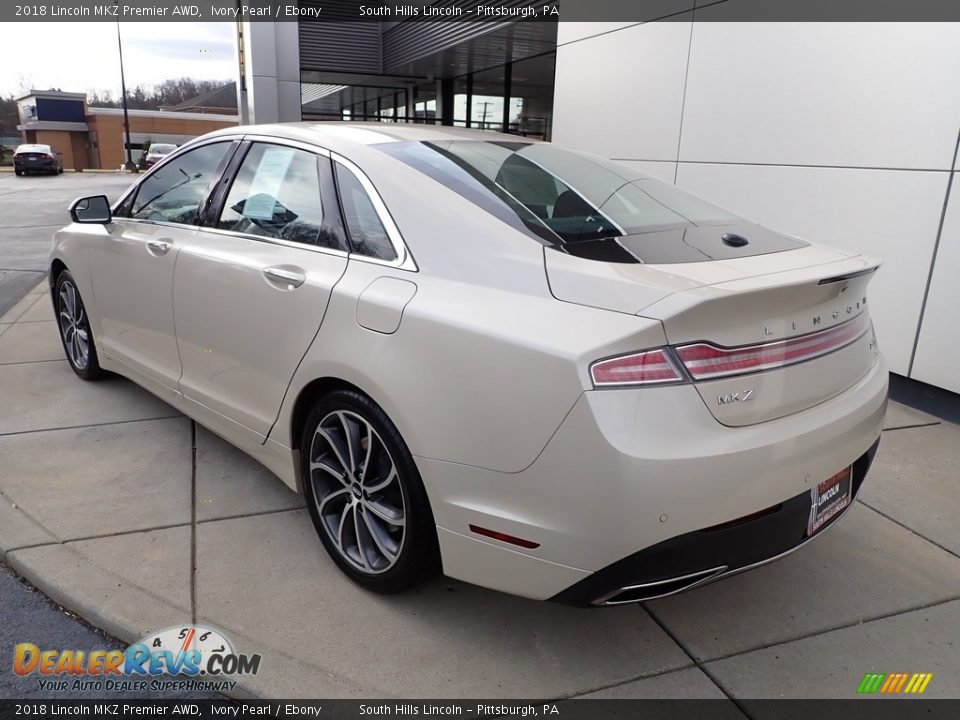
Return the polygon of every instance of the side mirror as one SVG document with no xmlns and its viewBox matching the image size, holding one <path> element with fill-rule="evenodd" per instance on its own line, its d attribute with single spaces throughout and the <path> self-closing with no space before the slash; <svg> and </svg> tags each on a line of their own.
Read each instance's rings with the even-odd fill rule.
<svg viewBox="0 0 960 720">
<path fill-rule="evenodd" d="M 109 202 L 105 194 L 77 199 L 69 207 L 71 218 L 74 223 L 95 224 L 106 224 L 111 222 L 112 218 Z"/>
</svg>

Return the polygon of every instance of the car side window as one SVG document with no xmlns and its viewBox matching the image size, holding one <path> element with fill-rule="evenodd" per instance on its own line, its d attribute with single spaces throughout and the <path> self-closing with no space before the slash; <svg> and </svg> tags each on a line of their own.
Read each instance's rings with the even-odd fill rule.
<svg viewBox="0 0 960 720">
<path fill-rule="evenodd" d="M 351 171 L 339 163 L 334 163 L 341 205 L 354 252 L 360 254 L 383 260 L 391 261 L 397 259 L 397 254 L 370 198 L 361 183 Z"/>
<path fill-rule="evenodd" d="M 186 153 L 165 164 L 150 175 L 140 184 L 130 209 L 130 218 L 196 225 L 198 211 L 206 195 L 208 187 L 215 176 L 230 147 L 231 142 L 221 142 L 202 146 Z"/>
<path fill-rule="evenodd" d="M 314 245 L 346 251 L 344 238 L 339 228 L 334 225 L 338 220 L 335 207 L 325 208 L 321 191 L 320 163 L 314 153 L 286 146 L 254 142 L 244 159 L 227 197 L 216 226 L 220 229 Z"/>
</svg>

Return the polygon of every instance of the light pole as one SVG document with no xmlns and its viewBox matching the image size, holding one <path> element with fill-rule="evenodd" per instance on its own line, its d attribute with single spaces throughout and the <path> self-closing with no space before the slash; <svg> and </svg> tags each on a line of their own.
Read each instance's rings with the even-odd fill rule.
<svg viewBox="0 0 960 720">
<path fill-rule="evenodd" d="M 122 46 L 120 30 L 120 23 L 118 19 L 116 23 L 117 27 L 117 33 L 121 80 L 121 99 L 123 112 L 125 136 L 126 162 L 123 168 L 129 172 L 137 172 L 137 166 L 132 160 L 127 100 L 123 65 Z M 119 4 L 115 1 L 114 5 Z"/>
</svg>

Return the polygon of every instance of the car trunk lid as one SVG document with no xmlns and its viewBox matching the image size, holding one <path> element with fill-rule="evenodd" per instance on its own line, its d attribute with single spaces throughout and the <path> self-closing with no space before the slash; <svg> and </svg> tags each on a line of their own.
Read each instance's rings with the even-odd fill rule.
<svg viewBox="0 0 960 720">
<path fill-rule="evenodd" d="M 866 287 L 878 265 L 875 260 L 808 245 L 792 250 L 698 262 L 647 264 L 586 259 L 552 248 L 545 249 L 546 267 L 552 293 L 560 300 L 639 315 L 660 321 L 672 348 L 696 346 L 697 350 L 682 351 L 699 374 L 693 382 L 709 410 L 723 425 L 742 426 L 767 421 L 806 409 L 844 391 L 865 374 L 875 361 L 876 347 L 868 314 Z M 709 370 L 711 364 L 735 375 L 717 376 Z M 750 349 L 727 358 L 732 362 L 723 365 L 730 348 Z M 762 358 L 786 360 L 792 364 L 764 363 Z M 693 357 L 721 356 L 695 364 Z"/>
</svg>

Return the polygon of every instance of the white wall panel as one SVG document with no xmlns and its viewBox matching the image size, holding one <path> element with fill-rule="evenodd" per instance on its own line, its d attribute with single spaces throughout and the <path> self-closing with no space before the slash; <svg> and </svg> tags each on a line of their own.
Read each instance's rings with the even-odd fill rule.
<svg viewBox="0 0 960 720">
<path fill-rule="evenodd" d="M 553 140 L 610 157 L 673 161 L 677 154 L 686 62 L 691 27 L 689 22 L 671 21 L 636 25 L 598 37 L 583 40 L 559 47 L 557 52 L 553 131 Z"/>
<path fill-rule="evenodd" d="M 620 163 L 627 166 L 632 167 L 656 179 L 672 184 L 674 180 L 676 169 L 676 163 L 664 161 L 643 161 L 621 160 Z"/>
<path fill-rule="evenodd" d="M 960 116 L 960 23 L 767 23 L 697 22 L 694 26 L 680 154 L 680 160 L 838 166 L 950 169 Z M 620 56 L 620 63 L 627 67 L 636 50 Z"/>
<path fill-rule="evenodd" d="M 954 178 L 926 306 L 913 371 L 910 377 L 960 393 L 960 200 L 960 173 L 954 173 Z"/>
<path fill-rule="evenodd" d="M 558 22 L 557 44 L 562 45 L 627 27 L 637 23 L 631 22 Z"/>
<path fill-rule="evenodd" d="M 695 0 L 643 0 L 642 4 L 633 0 L 628 0 L 633 6 L 630 11 L 631 20 L 627 22 L 611 22 L 590 20 L 597 17 L 617 17 L 624 5 L 624 0 L 563 0 L 560 9 L 561 21 L 558 25 L 557 43 L 560 45 L 609 32 L 640 23 L 673 16 L 694 9 Z M 581 21 L 567 21 L 563 18 L 576 18 Z"/>
<path fill-rule="evenodd" d="M 886 263 L 870 285 L 870 304 L 880 343 L 894 373 L 907 373 L 949 173 L 699 164 L 680 164 L 677 185 L 764 225 L 821 244 L 878 257 Z"/>
</svg>

